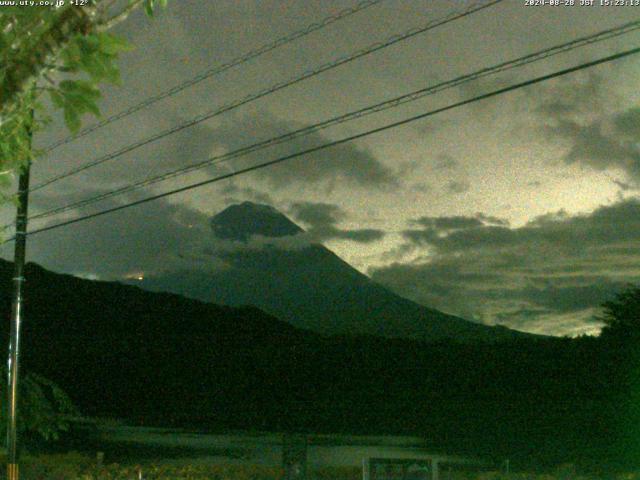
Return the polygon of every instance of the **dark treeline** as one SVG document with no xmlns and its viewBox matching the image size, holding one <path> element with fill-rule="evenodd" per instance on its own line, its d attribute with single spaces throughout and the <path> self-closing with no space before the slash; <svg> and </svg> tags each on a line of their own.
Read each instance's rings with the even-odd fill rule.
<svg viewBox="0 0 640 480">
<path fill-rule="evenodd" d="M 254 308 L 228 308 L 198 302 L 174 295 L 151 293 L 115 283 L 97 282 L 52 273 L 29 264 L 22 357 L 24 369 L 44 375 L 62 386 L 85 415 L 123 418 L 135 424 L 192 427 L 210 431 L 230 429 L 289 430 L 326 433 L 416 434 L 424 437 L 434 451 L 478 455 L 499 461 L 507 458 L 522 468 L 551 466 L 571 462 L 585 469 L 640 467 L 640 341 L 620 325 L 598 338 L 563 339 L 543 338 L 467 345 L 450 341 L 433 344 L 370 337 L 352 338 L 325 337 L 296 329 Z M 0 263 L 0 305 L 7 319 L 10 305 L 10 264 Z M 8 323 L 3 321 L 2 337 L 6 345 Z"/>
</svg>

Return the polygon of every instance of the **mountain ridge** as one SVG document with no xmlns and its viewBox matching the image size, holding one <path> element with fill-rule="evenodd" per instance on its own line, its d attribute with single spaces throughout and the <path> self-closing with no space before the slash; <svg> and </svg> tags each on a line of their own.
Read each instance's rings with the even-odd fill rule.
<svg viewBox="0 0 640 480">
<path fill-rule="evenodd" d="M 233 306 L 253 305 L 266 312 L 297 327 L 327 335 L 375 335 L 391 338 L 406 338 L 429 342 L 447 338 L 468 341 L 491 341 L 531 335 L 502 327 L 489 326 L 469 321 L 408 300 L 377 283 L 351 266 L 332 251 L 308 237 L 304 230 L 272 206 L 244 202 L 226 208 L 211 218 L 213 240 L 231 242 L 232 248 L 227 245 L 216 254 L 228 267 L 215 272 L 173 271 L 162 275 L 148 276 L 135 284 L 152 291 L 169 291 L 203 301 Z"/>
<path fill-rule="evenodd" d="M 594 443 L 606 454 L 613 448 L 611 428 L 619 418 L 621 390 L 625 377 L 619 364 L 632 356 L 595 339 L 521 338 L 495 343 L 444 341 L 425 343 L 412 340 L 371 336 L 329 337 L 298 329 L 253 307 L 236 308 L 210 304 L 167 293 L 156 293 L 120 283 L 84 279 L 50 272 L 30 262 L 26 267 L 24 317 L 21 340 L 22 372 L 32 371 L 52 380 L 65 389 L 84 415 L 123 419 L 137 425 L 192 427 L 210 431 L 234 429 L 325 433 L 420 434 L 435 448 L 448 451 L 514 458 L 514 447 L 526 461 L 533 451 L 564 461 L 580 447 L 592 459 Z M 0 315 L 10 315 L 13 264 L 0 260 Z M 1 322 L 0 337 L 7 345 L 9 322 Z M 548 431 L 556 432 L 556 442 L 548 442 Z M 560 457 L 558 445 L 569 445 Z"/>
</svg>

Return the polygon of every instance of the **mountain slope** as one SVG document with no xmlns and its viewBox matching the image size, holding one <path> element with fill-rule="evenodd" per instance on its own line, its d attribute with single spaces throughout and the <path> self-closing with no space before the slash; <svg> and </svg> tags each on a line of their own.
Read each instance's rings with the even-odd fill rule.
<svg viewBox="0 0 640 480">
<path fill-rule="evenodd" d="M 25 305 L 21 344 L 22 372 L 34 371 L 61 384 L 84 414 L 121 418 L 139 424 L 188 426 L 208 430 L 239 428 L 253 430 L 364 433 L 409 433 L 422 435 L 433 450 L 526 459 L 538 462 L 543 455 L 557 464 L 583 454 L 600 462 L 615 452 L 616 427 L 628 397 L 624 389 L 634 356 L 605 344 L 599 347 L 596 339 L 527 338 L 493 344 L 444 342 L 429 345 L 409 340 L 372 337 L 325 337 L 295 328 L 256 309 L 221 307 L 174 295 L 148 292 L 136 287 L 110 282 L 97 282 L 53 273 L 29 263 L 26 270 Z M 12 264 L 0 260 L 0 315 L 7 319 L 10 311 Z M 6 347 L 9 322 L 0 322 L 0 337 Z"/>
<path fill-rule="evenodd" d="M 500 327 L 490 327 L 471 322 L 417 304 L 401 297 L 369 279 L 322 245 L 310 243 L 306 238 L 302 229 L 272 207 L 245 202 L 228 208 L 212 218 L 211 225 L 214 239 L 227 242 L 216 254 L 227 263 L 228 268 L 208 273 L 188 271 L 174 272 L 158 277 L 147 277 L 138 285 L 152 291 L 169 291 L 205 301 L 235 306 L 253 305 L 297 327 L 327 334 L 367 334 L 395 338 L 409 338 L 425 341 L 453 338 L 463 341 L 489 341 L 513 338 L 524 334 Z"/>
<path fill-rule="evenodd" d="M 287 356 L 291 348 L 314 341 L 314 336 L 301 331 L 254 308 L 233 308 L 207 304 L 171 294 L 158 294 L 113 282 L 92 281 L 50 272 L 34 264 L 28 264 L 26 269 L 25 316 L 22 331 L 22 361 L 25 368 L 39 373 L 58 382 L 68 392 L 84 414 L 119 417 L 168 424 L 196 418 L 207 419 L 215 423 L 249 425 L 262 410 L 269 411 L 268 402 L 282 406 L 276 397 L 281 393 L 270 387 L 276 377 L 267 371 L 278 363 L 277 355 Z M 12 264 L 0 260 L 0 311 L 6 319 L 10 311 Z M 0 333 L 4 345 L 8 344 L 8 322 L 1 322 Z"/>
</svg>

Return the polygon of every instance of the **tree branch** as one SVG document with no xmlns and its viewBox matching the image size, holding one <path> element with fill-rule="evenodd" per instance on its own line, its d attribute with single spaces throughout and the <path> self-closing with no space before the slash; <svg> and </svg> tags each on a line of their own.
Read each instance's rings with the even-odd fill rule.
<svg viewBox="0 0 640 480">
<path fill-rule="evenodd" d="M 96 26 L 97 31 L 100 32 L 108 30 L 112 28 L 119 23 L 127 19 L 129 15 L 143 4 L 144 0 L 132 0 L 123 10 L 110 18 L 102 22 L 99 22 Z"/>
<path fill-rule="evenodd" d="M 5 75 L 3 80 L 0 84 L 0 116 L 4 117 L 12 111 L 18 102 L 18 98 L 26 91 L 29 83 L 40 76 L 43 70 L 47 69 L 48 59 L 55 56 L 76 33 L 86 33 L 91 30 L 93 22 L 94 7 L 77 8 L 69 5 L 53 22 L 49 28 L 41 34 L 34 47 L 15 56 L 10 63 L 4 66 Z"/>
</svg>

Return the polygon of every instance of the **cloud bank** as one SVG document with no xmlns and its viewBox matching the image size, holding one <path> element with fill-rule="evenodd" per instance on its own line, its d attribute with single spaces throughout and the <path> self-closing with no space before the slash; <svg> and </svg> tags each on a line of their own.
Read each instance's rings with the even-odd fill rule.
<svg viewBox="0 0 640 480">
<path fill-rule="evenodd" d="M 640 201 L 635 198 L 599 208 L 587 215 L 570 216 L 562 211 L 538 217 L 518 228 L 511 228 L 501 219 L 479 215 L 472 217 L 424 217 L 414 220 L 412 227 L 403 232 L 404 250 L 416 253 L 413 261 L 395 263 L 369 271 L 373 279 L 415 300 L 442 310 L 489 324 L 501 324 L 542 333 L 571 335 L 597 332 L 599 325 L 592 317 L 598 306 L 631 283 L 640 281 L 640 243 Z"/>
</svg>

